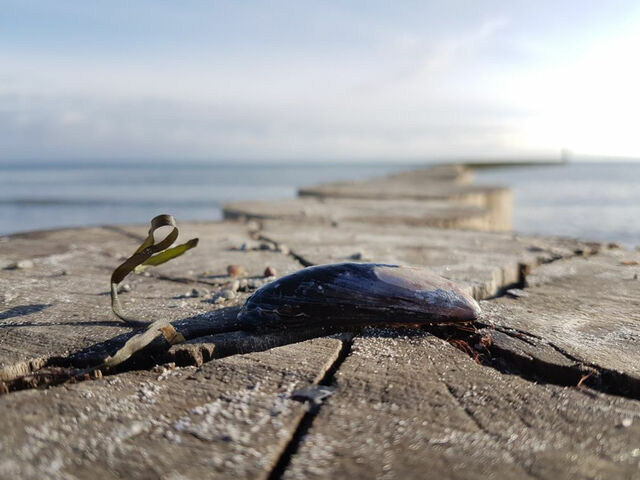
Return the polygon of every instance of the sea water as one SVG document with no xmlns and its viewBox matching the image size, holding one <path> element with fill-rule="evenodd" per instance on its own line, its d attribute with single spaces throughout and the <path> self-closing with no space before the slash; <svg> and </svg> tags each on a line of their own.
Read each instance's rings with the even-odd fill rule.
<svg viewBox="0 0 640 480">
<path fill-rule="evenodd" d="M 0 234 L 60 227 L 148 222 L 150 218 L 160 213 L 170 213 L 180 220 L 217 220 L 221 218 L 221 208 L 224 203 L 237 201 L 295 197 L 298 187 L 329 181 L 359 179 L 381 176 L 410 167 L 405 164 L 344 165 L 230 164 L 174 162 L 170 163 L 129 162 L 79 163 L 22 162 L 11 164 L 0 164 Z"/>
<path fill-rule="evenodd" d="M 566 236 L 595 241 L 615 242 L 628 247 L 640 246 L 640 163 L 569 163 L 564 165 L 503 168 L 476 171 L 475 176 L 477 183 L 509 185 L 514 195 L 514 231 L 526 234 Z"/>
</svg>

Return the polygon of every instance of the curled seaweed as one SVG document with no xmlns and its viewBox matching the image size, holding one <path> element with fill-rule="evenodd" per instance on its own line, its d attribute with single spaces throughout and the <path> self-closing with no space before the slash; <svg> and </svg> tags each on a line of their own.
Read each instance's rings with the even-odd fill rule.
<svg viewBox="0 0 640 480">
<path fill-rule="evenodd" d="M 146 331 L 129 339 L 114 355 L 107 357 L 104 361 L 104 366 L 111 367 L 120 364 L 145 347 L 161 334 L 170 345 L 183 342 L 185 338 L 171 326 L 167 320 L 145 321 L 134 317 L 124 312 L 118 296 L 118 286 L 128 274 L 142 267 L 159 265 L 179 256 L 198 245 L 198 238 L 192 239 L 183 244 L 171 247 L 178 237 L 179 233 L 175 220 L 171 215 L 164 214 L 153 217 L 147 237 L 134 253 L 115 269 L 111 276 L 110 286 L 112 311 L 118 318 L 128 325 L 136 327 L 147 326 Z M 171 227 L 170 232 L 163 238 L 156 242 L 155 235 L 161 227 Z"/>
<path fill-rule="evenodd" d="M 198 238 L 192 239 L 183 244 L 170 248 L 173 243 L 177 240 L 179 233 L 174 217 L 166 214 L 155 216 L 151 221 L 151 225 L 147 236 L 143 242 L 133 254 L 114 270 L 111 276 L 110 286 L 112 311 L 120 320 L 132 326 L 143 326 L 153 323 L 132 317 L 124 312 L 118 296 L 118 286 L 128 274 L 141 267 L 159 265 L 181 255 L 198 244 Z M 171 231 L 161 240 L 156 243 L 154 235 L 161 227 L 171 227 Z"/>
</svg>

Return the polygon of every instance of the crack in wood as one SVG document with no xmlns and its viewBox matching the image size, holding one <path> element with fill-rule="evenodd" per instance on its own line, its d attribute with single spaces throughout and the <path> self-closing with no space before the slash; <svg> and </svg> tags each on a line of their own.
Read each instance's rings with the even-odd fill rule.
<svg viewBox="0 0 640 480">
<path fill-rule="evenodd" d="M 467 349 L 459 348 L 473 358 L 482 365 L 491 367 L 503 373 L 514 374 L 526 380 L 547 383 L 565 387 L 572 387 L 579 388 L 583 385 L 602 393 L 633 399 L 640 400 L 640 381 L 632 376 L 581 361 L 548 342 L 540 341 L 539 345 L 533 345 L 535 350 L 517 348 L 517 344 L 506 348 L 494 343 L 482 342 L 482 335 L 491 335 L 491 327 L 479 329 L 476 333 L 461 335 L 451 334 L 445 335 L 433 329 L 429 329 L 430 333 L 446 340 L 456 346 L 451 340 L 455 339 L 463 341 L 473 349 L 473 355 Z M 536 354 L 535 349 L 540 349 L 548 346 L 574 363 L 570 365 L 563 365 L 545 360 Z M 519 335 L 515 335 L 507 329 L 496 330 L 510 337 L 515 341 L 531 346 L 531 342 L 525 342 Z"/>
<path fill-rule="evenodd" d="M 293 457 L 294 457 L 322 407 L 322 403 L 313 402 L 309 400 L 304 400 L 307 405 L 307 411 L 300 420 L 291 438 L 271 470 L 267 478 L 270 480 L 278 480 L 282 478 L 288 467 Z M 337 372 L 344 361 L 350 353 L 353 342 L 353 336 L 346 334 L 341 337 L 342 346 L 334 362 L 317 383 L 317 385 L 327 386 L 331 386 L 334 381 Z"/>
<path fill-rule="evenodd" d="M 477 429 L 487 435 L 493 437 L 497 437 L 487 430 L 472 413 L 469 408 L 464 406 L 460 401 L 460 400 L 454 392 L 454 390 L 447 382 L 442 382 L 446 390 L 452 399 L 458 407 L 465 415 L 475 425 Z"/>
</svg>

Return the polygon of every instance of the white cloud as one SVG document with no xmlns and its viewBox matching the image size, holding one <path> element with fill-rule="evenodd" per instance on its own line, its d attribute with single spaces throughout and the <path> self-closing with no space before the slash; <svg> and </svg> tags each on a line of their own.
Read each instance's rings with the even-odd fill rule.
<svg viewBox="0 0 640 480">
<path fill-rule="evenodd" d="M 558 81 L 553 69 L 543 65 L 528 68 L 517 62 L 527 57 L 515 40 L 520 24 L 510 15 L 485 16 L 475 13 L 444 29 L 438 17 L 411 26 L 351 16 L 340 23 L 340 38 L 333 39 L 321 16 L 308 26 L 317 43 L 311 49 L 289 43 L 290 48 L 276 48 L 264 43 L 275 33 L 257 25 L 260 35 L 240 45 L 180 45 L 164 46 L 166 53 L 122 55 L 52 52 L 45 49 L 0 52 L 0 158 L 91 158 L 120 157 L 294 159 L 407 159 L 431 157 L 555 153 L 565 146 L 578 150 L 602 149 L 613 140 L 629 154 L 640 154 L 631 131 L 622 124 L 616 135 L 598 143 L 585 115 L 557 115 L 564 107 L 576 112 L 589 92 L 598 89 L 600 97 L 590 99 L 593 107 L 627 121 L 622 108 L 612 108 L 610 99 L 619 104 L 637 85 L 637 71 L 626 80 L 617 80 L 615 92 L 603 97 L 602 90 L 613 83 L 604 75 L 598 76 L 593 62 L 615 71 L 633 52 L 633 48 L 606 47 L 600 56 L 572 64 L 570 78 L 588 78 L 589 89 Z M 302 26 L 297 26 L 296 35 L 304 34 Z M 610 52 L 621 52 L 616 61 Z M 568 119 L 574 129 L 564 128 Z M 324 38 L 330 45 L 319 47 Z"/>
<path fill-rule="evenodd" d="M 518 138 L 519 143 L 526 146 L 537 145 L 543 142 L 554 145 L 558 148 L 569 147 L 578 153 L 640 157 L 640 137 L 637 133 L 637 117 L 640 110 L 640 66 L 635 59 L 640 49 L 640 22 L 635 27 L 585 48 L 580 54 L 528 72 L 513 83 L 513 87 L 504 93 L 509 102 L 531 112 Z"/>
</svg>

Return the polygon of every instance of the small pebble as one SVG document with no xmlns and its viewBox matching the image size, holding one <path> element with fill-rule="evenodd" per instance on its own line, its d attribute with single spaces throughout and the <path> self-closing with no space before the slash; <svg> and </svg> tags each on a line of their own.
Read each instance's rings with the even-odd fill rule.
<svg viewBox="0 0 640 480">
<path fill-rule="evenodd" d="M 622 419 L 621 423 L 622 427 L 628 428 L 629 427 L 633 424 L 633 419 L 628 417 L 626 417 Z"/>
<path fill-rule="evenodd" d="M 235 280 L 229 284 L 229 290 L 233 291 L 234 292 L 238 291 L 240 287 L 240 280 Z"/>
<path fill-rule="evenodd" d="M 246 274 L 244 267 L 241 265 L 228 265 L 227 268 L 227 272 L 229 276 L 236 277 L 242 276 Z"/>
<path fill-rule="evenodd" d="M 251 233 L 252 238 L 254 238 L 257 232 L 257 231 L 261 229 L 261 224 L 254 220 L 250 220 L 252 221 L 247 222 L 247 225 L 248 229 L 252 231 L 252 235 Z"/>
<path fill-rule="evenodd" d="M 248 283 L 247 279 L 240 279 L 239 281 L 239 285 L 238 290 L 245 291 L 246 291 L 248 287 Z"/>
<path fill-rule="evenodd" d="M 195 298 L 204 297 L 208 296 L 211 292 L 207 289 L 203 288 L 193 288 L 189 294 L 190 297 Z"/>
<path fill-rule="evenodd" d="M 509 289 L 505 292 L 510 296 L 516 298 L 521 298 L 528 297 L 529 295 L 525 290 L 519 289 L 513 288 L 515 289 Z"/>
<path fill-rule="evenodd" d="M 275 268 L 271 266 L 269 266 L 265 269 L 264 274 L 264 276 L 267 277 L 275 277 L 277 274 L 277 272 Z"/>
<path fill-rule="evenodd" d="M 132 290 L 131 286 L 127 283 L 125 283 L 118 288 L 118 293 L 122 293 L 129 292 Z"/>
<path fill-rule="evenodd" d="M 284 244 L 278 244 L 277 247 L 277 251 L 287 255 L 290 253 L 290 250 L 288 246 Z"/>
<path fill-rule="evenodd" d="M 365 255 L 362 251 L 358 251 L 349 256 L 348 259 L 356 261 L 364 260 L 365 259 Z"/>
<path fill-rule="evenodd" d="M 221 291 L 219 295 L 223 298 L 227 300 L 232 299 L 236 297 L 236 293 L 233 290 L 229 289 L 225 289 Z"/>
<path fill-rule="evenodd" d="M 174 362 L 169 362 L 171 363 L 166 363 L 161 365 L 157 365 L 153 367 L 152 371 L 155 373 L 159 373 L 161 374 L 166 372 L 170 370 L 175 370 L 176 366 Z"/>
<path fill-rule="evenodd" d="M 261 287 L 264 283 L 264 281 L 260 279 L 254 278 L 250 279 L 248 279 L 247 283 L 247 287 L 250 289 L 256 289 Z"/>
<path fill-rule="evenodd" d="M 15 265 L 15 268 L 20 269 L 29 269 L 34 267 L 34 265 L 33 261 L 26 259 L 18 261 Z"/>
<path fill-rule="evenodd" d="M 324 399 L 334 394 L 336 389 L 331 387 L 325 386 L 319 386 L 312 386 L 295 390 L 292 392 L 291 397 L 292 399 L 301 400 L 310 400 L 314 404 L 318 405 L 322 403 Z"/>
</svg>

